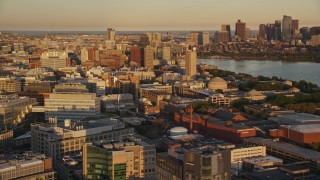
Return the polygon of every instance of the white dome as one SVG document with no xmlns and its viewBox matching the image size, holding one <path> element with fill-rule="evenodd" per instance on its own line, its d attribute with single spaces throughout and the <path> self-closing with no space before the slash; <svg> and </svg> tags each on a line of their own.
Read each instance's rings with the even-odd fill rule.
<svg viewBox="0 0 320 180">
<path fill-rule="evenodd" d="M 170 130 L 170 136 L 175 136 L 184 135 L 188 134 L 188 130 L 186 128 L 182 127 L 175 127 L 171 129 Z"/>
<path fill-rule="evenodd" d="M 226 90 L 227 88 L 227 82 L 223 79 L 219 77 L 216 77 L 210 80 L 208 85 L 208 89 L 213 90 L 221 89 L 222 90 Z"/>
</svg>

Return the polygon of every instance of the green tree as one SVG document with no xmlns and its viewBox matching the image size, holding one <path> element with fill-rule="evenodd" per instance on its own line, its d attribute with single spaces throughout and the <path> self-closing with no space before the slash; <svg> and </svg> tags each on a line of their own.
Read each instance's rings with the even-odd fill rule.
<svg viewBox="0 0 320 180">
<path fill-rule="evenodd" d="M 245 98 L 240 98 L 236 100 L 234 100 L 231 104 L 231 106 L 241 111 L 244 111 L 244 106 L 249 104 L 249 100 Z"/>
</svg>

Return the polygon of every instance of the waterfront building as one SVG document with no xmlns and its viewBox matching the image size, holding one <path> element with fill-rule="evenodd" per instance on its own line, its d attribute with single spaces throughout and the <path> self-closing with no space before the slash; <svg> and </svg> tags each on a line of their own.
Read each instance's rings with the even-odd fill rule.
<svg viewBox="0 0 320 180">
<path fill-rule="evenodd" d="M 260 24 L 259 27 L 259 38 L 264 39 L 266 39 L 266 34 L 267 36 L 266 29 L 266 25 L 264 24 Z"/>
<path fill-rule="evenodd" d="M 240 21 L 242 20 L 238 20 L 236 23 L 236 27 L 235 34 L 236 35 L 241 38 L 242 41 L 246 39 L 246 23 L 242 22 Z"/>
<path fill-rule="evenodd" d="M 197 31 L 192 31 L 191 33 L 190 31 L 189 39 L 189 43 L 193 45 L 199 45 L 200 40 L 199 36 L 201 32 Z"/>
<path fill-rule="evenodd" d="M 231 39 L 231 28 L 229 24 L 223 24 L 221 27 L 221 31 L 227 31 L 229 34 L 229 39 Z"/>
<path fill-rule="evenodd" d="M 214 42 L 218 43 L 223 42 L 229 42 L 230 33 L 227 31 L 216 31 L 214 37 Z"/>
<path fill-rule="evenodd" d="M 199 35 L 199 44 L 202 45 L 208 45 L 210 41 L 209 40 L 209 32 L 200 32 Z"/>
</svg>

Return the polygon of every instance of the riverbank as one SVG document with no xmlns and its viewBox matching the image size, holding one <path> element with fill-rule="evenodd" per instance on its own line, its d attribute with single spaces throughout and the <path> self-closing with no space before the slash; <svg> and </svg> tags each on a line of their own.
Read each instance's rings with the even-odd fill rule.
<svg viewBox="0 0 320 180">
<path fill-rule="evenodd" d="M 200 56 L 197 58 L 206 59 L 212 59 L 241 60 L 249 60 L 268 61 L 279 61 L 298 62 L 313 62 L 320 63 L 320 52 L 319 55 L 301 54 L 287 54 L 271 55 L 267 55 L 259 54 L 261 55 L 252 54 L 248 55 L 246 54 L 242 54 L 230 53 L 228 54 L 224 54 L 208 55 Z"/>
<path fill-rule="evenodd" d="M 284 79 L 291 79 L 295 81 L 303 80 L 314 83 L 320 86 L 320 70 L 319 72 L 320 67 L 320 63 L 310 62 L 311 61 L 298 62 L 294 61 L 272 60 L 251 60 L 221 59 L 214 58 L 210 59 L 205 59 L 199 58 L 198 63 L 213 65 L 217 66 L 219 69 L 226 70 L 238 73 L 244 73 L 249 74 L 253 76 L 258 76 L 260 75 L 268 77 L 276 76 L 280 77 Z"/>
</svg>

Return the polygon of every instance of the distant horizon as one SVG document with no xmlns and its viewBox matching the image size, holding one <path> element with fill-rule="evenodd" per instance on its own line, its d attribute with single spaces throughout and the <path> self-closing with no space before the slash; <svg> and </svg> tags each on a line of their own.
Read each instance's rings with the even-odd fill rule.
<svg viewBox="0 0 320 180">
<path fill-rule="evenodd" d="M 163 0 L 159 1 L 141 0 L 131 1 L 133 0 L 97 0 L 93 1 L 83 0 L 57 0 L 53 1 L 33 0 L 24 1 L 0 0 L 0 31 L 96 31 L 105 31 L 107 27 L 114 27 L 119 31 L 198 31 L 219 30 L 222 24 L 230 24 L 232 30 L 234 30 L 236 21 L 240 19 L 247 24 L 247 27 L 253 30 L 257 30 L 260 24 L 274 23 L 277 20 L 281 20 L 285 14 L 299 20 L 299 27 L 305 27 L 320 26 L 319 18 L 320 16 L 320 1 L 318 0 L 245 0 L 232 1 L 214 0 L 201 0 L 197 1 L 191 0 Z"/>
</svg>

